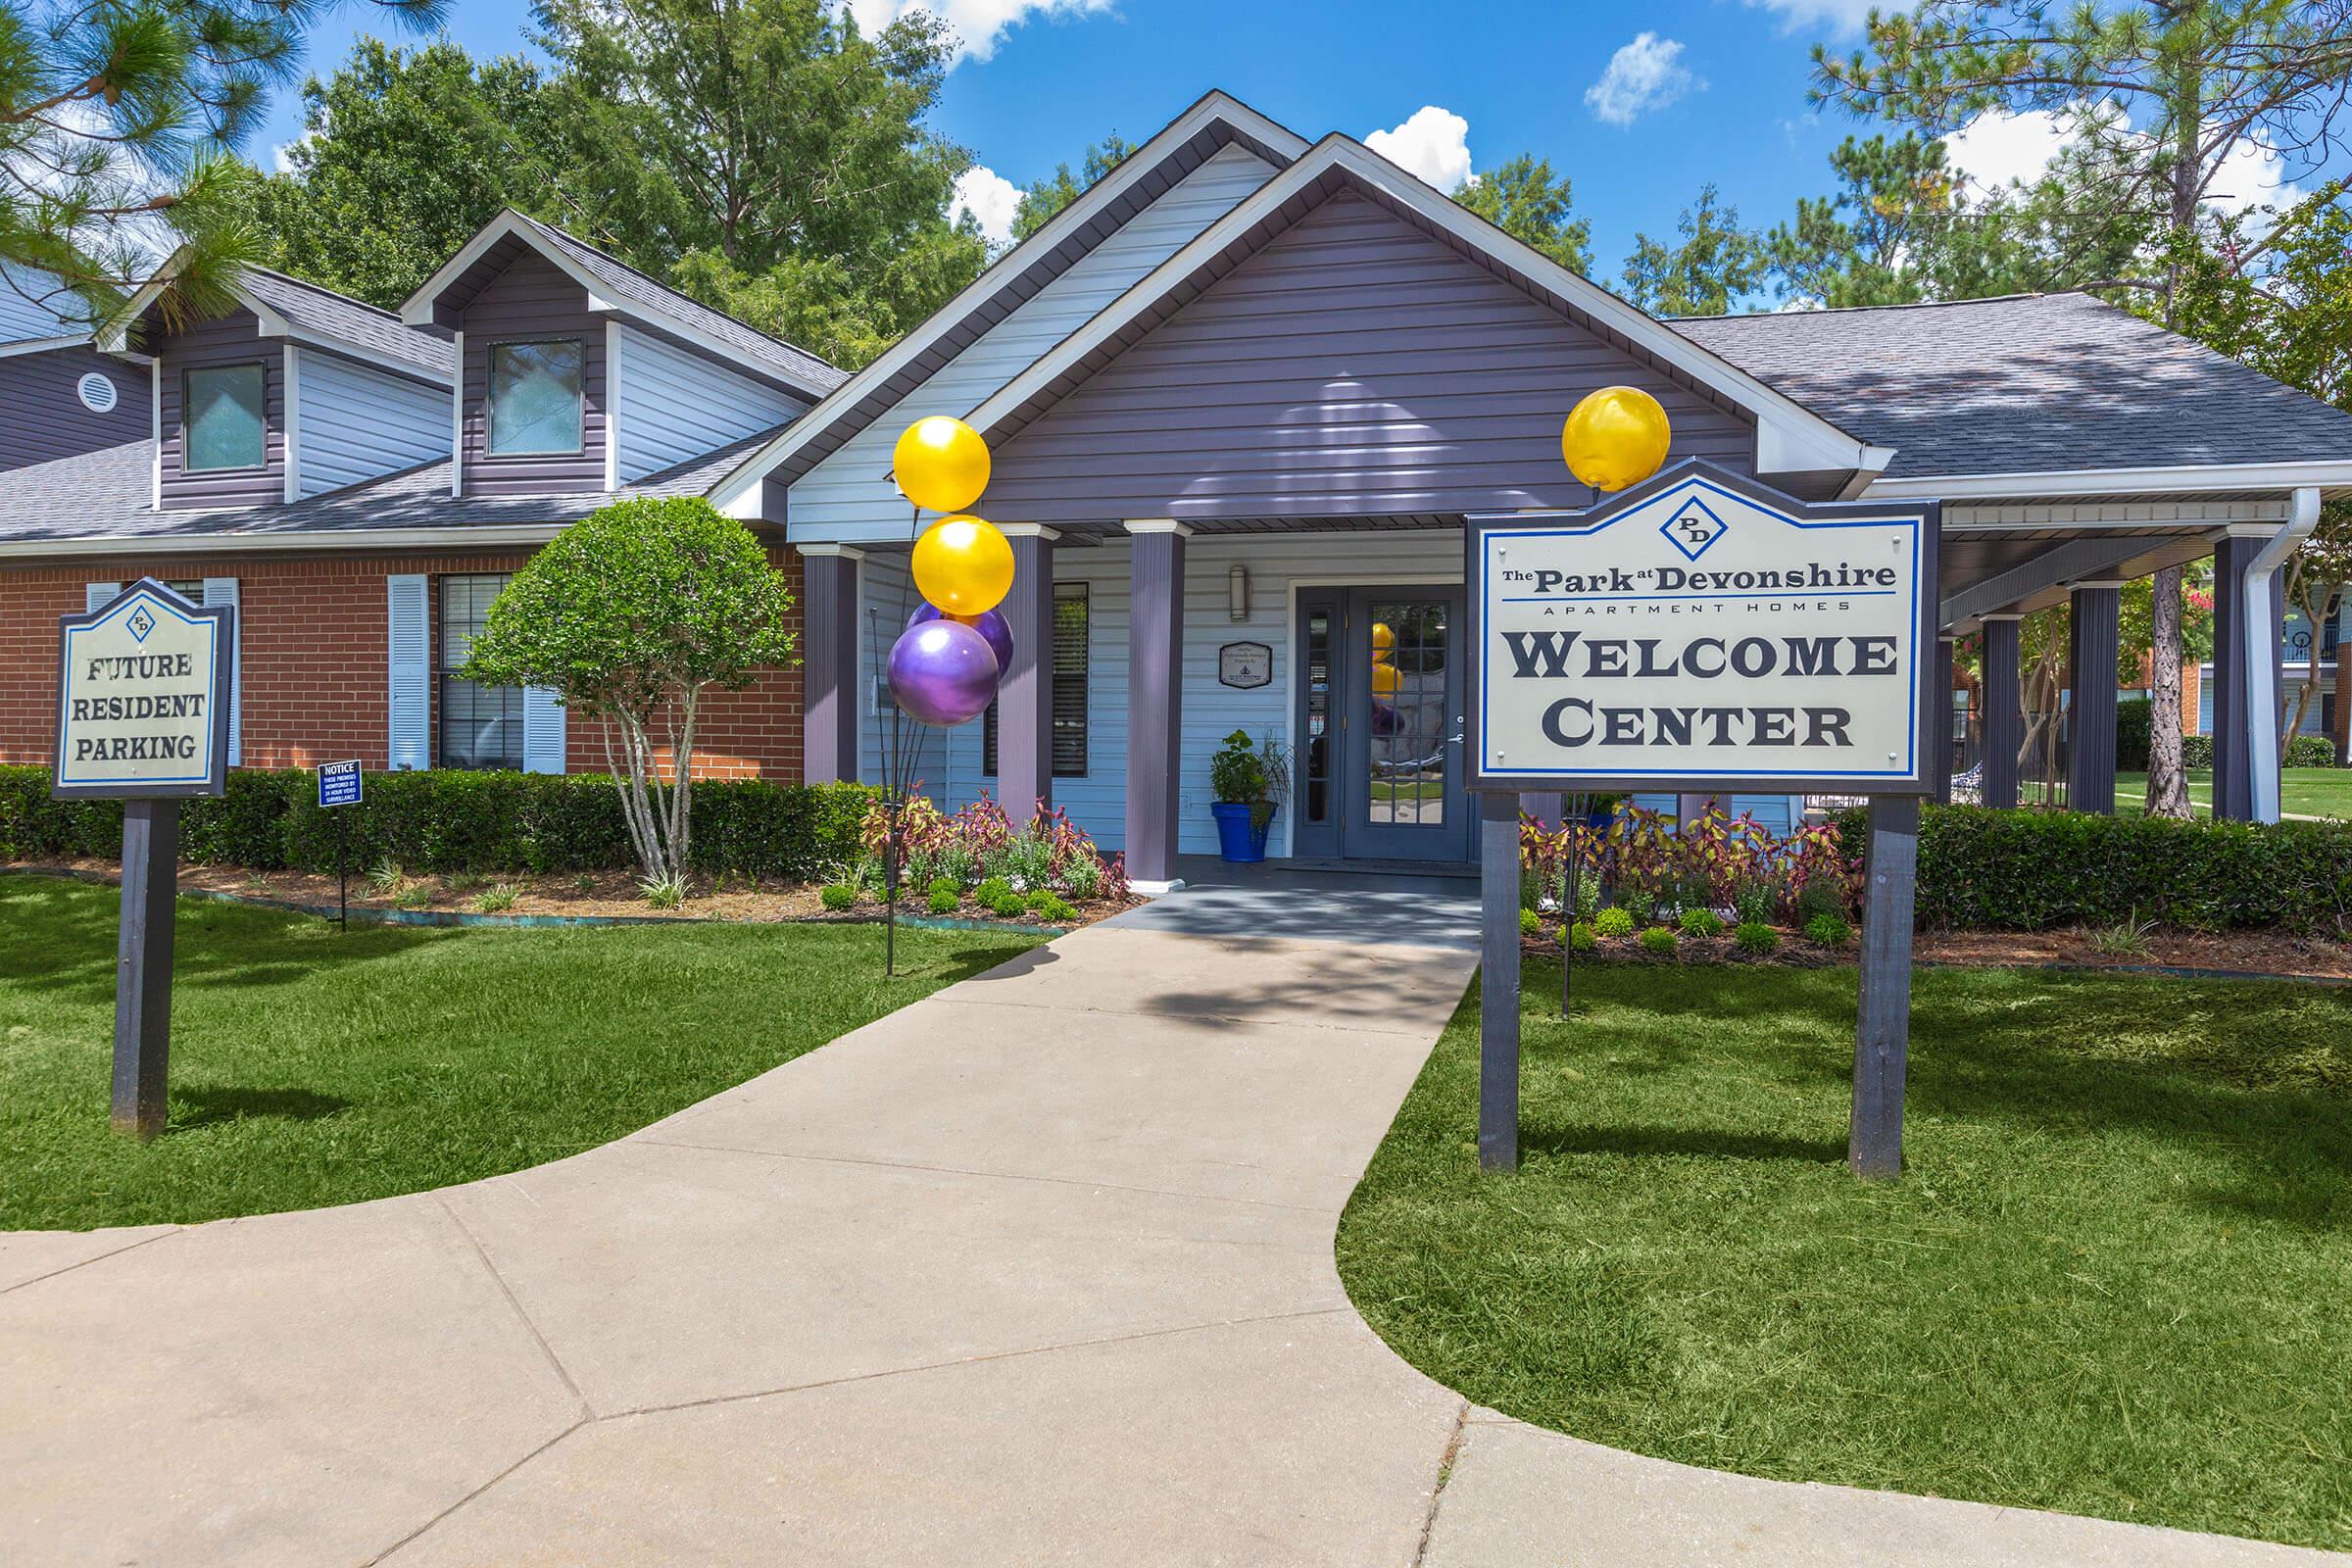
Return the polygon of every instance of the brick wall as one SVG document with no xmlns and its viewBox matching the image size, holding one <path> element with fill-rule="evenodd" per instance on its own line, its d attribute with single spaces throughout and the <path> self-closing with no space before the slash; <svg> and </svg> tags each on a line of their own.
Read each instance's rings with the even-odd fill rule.
<svg viewBox="0 0 2352 1568">
<path fill-rule="evenodd" d="M 387 575 L 513 571 L 526 559 L 522 554 L 268 558 L 167 556 L 0 569 L 0 762 L 48 763 L 55 739 L 57 616 L 84 609 L 86 582 L 235 577 L 239 582 L 243 685 L 242 759 L 249 767 L 313 767 L 320 761 L 359 757 L 373 771 L 386 767 L 388 756 Z M 766 669 L 749 691 L 707 696 L 697 740 L 697 776 L 799 780 L 802 760 L 801 671 Z M 573 714 L 567 732 L 568 770 L 599 772 L 606 766 L 597 725 Z M 778 549 L 773 556 L 792 585 L 796 633 L 803 572 L 797 555 Z"/>
</svg>

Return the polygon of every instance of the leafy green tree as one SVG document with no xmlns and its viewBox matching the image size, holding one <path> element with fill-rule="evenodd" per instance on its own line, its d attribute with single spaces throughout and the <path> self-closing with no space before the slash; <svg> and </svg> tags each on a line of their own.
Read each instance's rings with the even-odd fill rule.
<svg viewBox="0 0 2352 1568">
<path fill-rule="evenodd" d="M 289 172 L 262 179 L 251 195 L 252 214 L 267 242 L 271 266 L 389 309 L 402 301 L 501 208 L 510 206 L 598 237 L 594 217 L 561 189 L 564 140 L 541 70 L 518 56 L 479 63 L 446 40 L 409 53 L 364 38 L 330 78 L 304 86 L 306 134 L 286 152 Z"/>
<path fill-rule="evenodd" d="M 2281 156 L 2296 175 L 2325 167 L 2346 147 L 2339 122 L 2345 82 L 2352 77 L 2352 9 L 2303 0 L 2139 0 L 2061 6 L 2046 0 L 1926 0 L 1911 11 L 1870 14 L 1863 47 L 1840 60 L 1816 47 L 1813 98 L 1943 135 L 1987 110 L 2072 112 L 2125 195 L 2161 208 L 2165 235 L 2152 275 L 2107 279 L 2115 287 L 2150 292 L 2166 324 L 2180 326 L 2182 289 L 2199 247 L 2200 216 L 2231 158 L 2253 143 Z M 2179 572 L 2160 573 L 2149 811 L 2184 817 L 2190 812 L 2179 742 Z"/>
<path fill-rule="evenodd" d="M 0 7 L 0 240 L 1 287 L 43 290 L 39 302 L 64 318 L 94 322 L 107 317 L 167 252 L 179 251 L 176 285 L 160 307 L 174 321 L 222 308 L 230 273 L 256 254 L 257 242 L 237 194 L 238 171 L 222 157 L 248 136 L 272 86 L 293 74 L 307 29 L 333 8 L 331 0 L 118 0 L 80 5 L 62 0 L 13 0 Z M 418 25 L 438 23 L 447 0 L 376 0 L 385 10 Z"/>
<path fill-rule="evenodd" d="M 487 685 L 551 687 L 570 711 L 599 720 L 608 765 L 644 875 L 653 883 L 682 882 L 690 869 L 692 765 L 701 699 L 706 691 L 749 688 L 760 667 L 789 663 L 797 641 L 786 625 L 794 602 L 785 579 L 748 529 L 699 498 L 644 498 L 613 503 L 569 527 L 528 561 L 493 603 L 460 675 Z M 668 752 L 666 784 L 660 752 Z"/>
<path fill-rule="evenodd" d="M 1640 232 L 1621 274 L 1627 299 L 1651 314 L 1670 317 L 1727 314 L 1735 302 L 1752 294 L 1765 279 L 1770 259 L 1759 236 L 1740 225 L 1738 209 L 1721 201 L 1718 189 L 1711 181 L 1703 186 L 1695 203 L 1684 209 L 1676 226 L 1680 238 L 1670 244 Z"/>
<path fill-rule="evenodd" d="M 1555 179 L 1548 161 L 1522 154 L 1457 187 L 1451 194 L 1457 203 L 1574 272 L 1584 275 L 1591 273 L 1591 220 L 1572 217 L 1572 187 L 1566 178 Z"/>
<path fill-rule="evenodd" d="M 929 10 L 912 11 L 868 37 L 844 7 L 819 0 L 538 0 L 543 42 L 562 67 L 554 81 L 571 170 L 608 241 L 626 261 L 659 274 L 698 257 L 681 274 L 723 309 L 792 292 L 791 314 L 877 322 L 883 338 L 895 337 L 979 274 L 986 253 L 976 231 L 950 223 L 946 206 L 970 155 L 924 129 L 953 49 L 945 24 Z"/>
<path fill-rule="evenodd" d="M 1011 236 L 1016 243 L 1030 236 L 1134 152 L 1136 148 L 1113 132 L 1099 144 L 1089 144 L 1082 159 L 1082 173 L 1074 176 L 1068 163 L 1058 164 L 1053 175 L 1032 182 L 1024 191 L 1011 223 Z"/>
</svg>

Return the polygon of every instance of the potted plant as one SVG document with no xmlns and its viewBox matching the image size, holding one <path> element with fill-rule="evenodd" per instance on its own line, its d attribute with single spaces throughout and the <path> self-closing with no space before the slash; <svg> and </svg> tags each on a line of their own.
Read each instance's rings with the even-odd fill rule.
<svg viewBox="0 0 2352 1568">
<path fill-rule="evenodd" d="M 1289 783 L 1288 758 L 1281 747 L 1271 739 L 1255 744 L 1246 731 L 1236 729 L 1210 760 L 1210 778 L 1215 801 L 1211 808 L 1218 827 L 1221 858 L 1228 862 L 1245 863 L 1262 861 L 1271 823 L 1287 794 Z"/>
</svg>

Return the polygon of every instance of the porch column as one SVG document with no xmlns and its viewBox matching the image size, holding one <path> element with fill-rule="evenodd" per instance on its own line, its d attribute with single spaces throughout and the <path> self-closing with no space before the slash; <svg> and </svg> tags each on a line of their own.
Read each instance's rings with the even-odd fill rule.
<svg viewBox="0 0 2352 1568">
<path fill-rule="evenodd" d="M 1000 686 L 998 700 L 998 800 L 1016 825 L 1027 822 L 1036 809 L 1051 807 L 1052 771 L 1054 545 L 1057 531 L 1033 523 L 999 524 L 1011 544 L 1014 561 L 1014 584 L 1001 608 L 1012 635 L 1012 658 Z"/>
<path fill-rule="evenodd" d="M 1132 547 L 1126 780 L 1125 869 L 1139 892 L 1165 892 L 1173 882 L 1177 836 L 1178 771 L 1181 765 L 1181 710 L 1185 540 L 1192 530 L 1171 519 L 1127 520 Z"/>
<path fill-rule="evenodd" d="M 1929 715 L 1930 752 L 1926 760 L 1926 778 L 1931 788 L 1931 798 L 1938 804 L 1949 805 L 1952 800 L 1952 718 L 1955 684 L 1956 642 L 1954 638 L 1946 634 L 1936 641 L 1934 656 L 1936 662 L 1930 692 L 1936 710 Z"/>
<path fill-rule="evenodd" d="M 2267 658 L 2275 669 L 2282 631 L 2273 615 L 2268 626 L 2247 613 L 2250 567 L 2275 527 L 2264 526 L 2234 527 L 2217 541 L 2215 556 L 2215 653 L 2213 814 L 2217 819 L 2252 821 L 2257 819 L 2253 760 L 2254 736 L 2268 727 L 2257 723 L 2253 695 L 2258 682 L 2256 663 Z"/>
<path fill-rule="evenodd" d="M 804 782 L 855 781 L 858 775 L 857 618 L 858 564 L 863 552 L 841 544 L 813 543 L 796 546 L 804 562 Z"/>
<path fill-rule="evenodd" d="M 2010 810 L 2018 806 L 2018 754 L 2024 743 L 2025 731 L 2021 679 L 2021 614 L 2005 613 L 1984 616 L 1984 745 L 1983 805 Z"/>
<path fill-rule="evenodd" d="M 2069 659 L 2069 809 L 2112 815 L 2115 805 L 2117 678 L 2116 674 L 2120 629 L 2120 581 L 2075 583 L 2071 596 Z"/>
</svg>

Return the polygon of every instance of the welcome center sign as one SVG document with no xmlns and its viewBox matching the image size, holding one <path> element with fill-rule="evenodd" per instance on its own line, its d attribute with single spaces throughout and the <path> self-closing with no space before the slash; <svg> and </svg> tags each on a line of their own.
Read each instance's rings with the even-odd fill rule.
<svg viewBox="0 0 2352 1568">
<path fill-rule="evenodd" d="M 1918 795 L 1929 789 L 1924 737 L 1942 733 L 1930 721 L 1931 666 L 1936 647 L 1936 504 L 1799 503 L 1709 464 L 1683 464 L 1584 513 L 1548 517 L 1488 515 L 1471 519 L 1467 542 L 1471 614 L 1470 788 L 1510 792 L 1660 787 L 1687 791 Z"/>
</svg>

